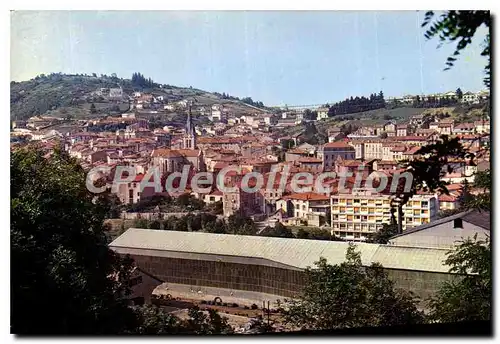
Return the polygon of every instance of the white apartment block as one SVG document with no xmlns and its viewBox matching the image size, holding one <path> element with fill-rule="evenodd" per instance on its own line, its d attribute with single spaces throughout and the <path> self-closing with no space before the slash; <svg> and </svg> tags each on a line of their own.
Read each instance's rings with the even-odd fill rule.
<svg viewBox="0 0 500 344">
<path fill-rule="evenodd" d="M 331 218 L 332 232 L 336 235 L 346 240 L 365 241 L 369 235 L 378 231 L 384 223 L 390 223 L 391 219 L 391 195 L 375 193 L 369 190 L 363 189 L 359 189 L 347 194 L 339 194 L 331 196 Z M 436 195 L 415 195 L 403 208 L 403 230 L 423 224 L 429 223 L 437 219 L 437 215 L 439 210 L 439 203 Z"/>
</svg>

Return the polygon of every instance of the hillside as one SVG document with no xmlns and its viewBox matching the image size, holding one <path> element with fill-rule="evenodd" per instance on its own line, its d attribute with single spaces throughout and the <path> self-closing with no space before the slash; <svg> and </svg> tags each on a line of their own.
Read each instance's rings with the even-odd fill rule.
<svg viewBox="0 0 500 344">
<path fill-rule="evenodd" d="M 131 79 L 123 79 L 112 76 L 71 75 L 56 73 L 58 74 L 42 75 L 28 81 L 16 82 L 11 82 L 10 96 L 11 114 L 11 119 L 25 119 L 38 115 L 49 115 L 57 117 L 68 117 L 75 118 L 93 115 L 90 107 L 93 103 L 95 107 L 94 115 L 107 113 L 122 112 L 129 110 L 129 97 L 136 91 L 151 93 L 156 96 L 163 96 L 166 103 L 174 102 L 186 99 L 193 100 L 196 106 L 210 106 L 214 104 L 223 104 L 235 114 L 262 112 L 267 110 L 249 105 L 238 99 L 223 99 L 220 95 L 193 88 L 186 88 L 153 83 L 154 87 L 141 87 L 133 84 Z M 124 96 L 112 100 L 96 95 L 97 91 L 102 88 L 121 88 Z"/>
</svg>

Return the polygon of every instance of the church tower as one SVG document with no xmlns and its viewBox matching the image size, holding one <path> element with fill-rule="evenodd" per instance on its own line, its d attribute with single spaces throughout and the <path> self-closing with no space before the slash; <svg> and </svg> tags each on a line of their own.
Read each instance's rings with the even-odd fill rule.
<svg viewBox="0 0 500 344">
<path fill-rule="evenodd" d="M 192 103 L 189 103 L 187 120 L 186 124 L 185 133 L 183 137 L 183 149 L 195 149 L 197 148 L 195 127 L 192 121 L 191 112 Z"/>
</svg>

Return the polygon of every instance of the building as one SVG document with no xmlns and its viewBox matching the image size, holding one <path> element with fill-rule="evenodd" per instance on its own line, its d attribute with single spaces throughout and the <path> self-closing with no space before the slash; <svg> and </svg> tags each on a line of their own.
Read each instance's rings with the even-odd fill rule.
<svg viewBox="0 0 500 344">
<path fill-rule="evenodd" d="M 478 94 L 477 94 L 470 92 L 464 92 L 462 96 L 462 103 L 477 104 L 478 104 L 480 99 L 479 98 Z"/>
<path fill-rule="evenodd" d="M 195 232 L 165 231 L 131 228 L 112 242 L 109 247 L 120 255 L 130 255 L 134 260 L 137 267 L 165 283 L 174 297 L 174 290 L 181 287 L 194 298 L 208 300 L 204 295 L 209 288 L 216 288 L 222 302 L 227 298 L 236 298 L 240 304 L 244 304 L 246 299 L 274 302 L 285 297 L 294 297 L 301 292 L 305 282 L 304 270 L 322 257 L 330 264 L 339 264 L 345 261 L 346 250 L 350 246 L 347 242 L 218 234 Z M 450 267 L 444 264 L 447 249 L 419 248 L 360 243 L 355 246 L 361 255 L 362 264 L 367 267 L 375 263 L 380 263 L 397 288 L 402 288 L 414 293 L 422 299 L 435 295 L 443 282 L 453 280 L 454 275 L 449 272 Z M 190 290 L 200 291 L 189 293 Z"/>
<path fill-rule="evenodd" d="M 363 241 L 367 239 L 370 235 L 381 229 L 384 223 L 389 224 L 391 220 L 391 201 L 393 196 L 389 194 L 376 193 L 368 189 L 359 188 L 355 189 L 348 193 L 341 193 L 331 196 L 331 218 L 332 230 L 335 235 L 348 240 Z M 411 198 L 403 208 L 404 217 L 403 220 L 403 230 L 422 224 L 429 223 L 437 218 L 439 208 L 439 204 L 436 195 L 417 195 Z"/>
<path fill-rule="evenodd" d="M 317 109 L 317 120 L 321 120 L 326 119 L 328 118 L 328 114 L 329 108 L 323 107 Z"/>
<path fill-rule="evenodd" d="M 476 210 L 471 210 L 443 218 L 428 224 L 416 227 L 393 237 L 389 241 L 389 245 L 402 246 L 422 247 L 431 248 L 450 249 L 456 245 L 461 241 L 468 238 L 472 238 L 477 234 L 477 240 L 484 240 L 490 236 L 491 216 L 490 212 L 479 212 Z"/>
<path fill-rule="evenodd" d="M 185 132 L 183 136 L 183 149 L 195 149 L 197 148 L 196 135 L 195 127 L 192 121 L 191 112 L 191 106 L 189 106 L 187 119 L 186 124 Z"/>
<path fill-rule="evenodd" d="M 277 208 L 282 210 L 288 217 L 293 217 L 302 220 L 307 223 L 309 215 L 315 215 L 326 216 L 329 206 L 330 201 L 328 196 L 314 192 L 308 192 L 306 193 L 294 193 L 290 195 L 283 196 L 282 199 L 276 202 Z"/>
<path fill-rule="evenodd" d="M 356 155 L 355 148 L 346 142 L 340 141 L 335 142 L 330 142 L 323 145 L 319 147 L 317 153 L 317 157 L 323 161 L 322 163 L 323 171 L 332 171 L 335 167 L 335 162 L 339 157 L 345 160 L 354 160 Z"/>
</svg>

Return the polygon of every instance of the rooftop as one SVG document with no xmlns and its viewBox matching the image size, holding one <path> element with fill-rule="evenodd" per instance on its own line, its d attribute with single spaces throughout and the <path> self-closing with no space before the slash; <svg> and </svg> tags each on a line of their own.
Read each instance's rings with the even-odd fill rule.
<svg viewBox="0 0 500 344">
<path fill-rule="evenodd" d="M 147 254 L 152 256 L 173 257 L 183 257 L 191 259 L 233 262 L 243 264 L 258 264 L 285 268 L 304 269 L 311 266 L 323 256 L 331 264 L 338 264 L 345 261 L 345 256 L 349 242 L 330 241 L 237 235 L 194 232 L 167 231 L 131 228 L 109 244 L 112 249 L 123 254 Z M 381 263 L 384 267 L 397 269 L 439 272 L 448 272 L 449 267 L 442 264 L 445 258 L 447 250 L 439 249 L 408 247 L 400 247 L 363 243 L 356 243 L 356 248 L 360 251 L 363 265 L 368 266 L 375 262 Z"/>
</svg>

